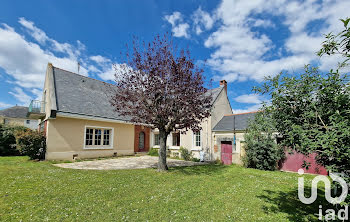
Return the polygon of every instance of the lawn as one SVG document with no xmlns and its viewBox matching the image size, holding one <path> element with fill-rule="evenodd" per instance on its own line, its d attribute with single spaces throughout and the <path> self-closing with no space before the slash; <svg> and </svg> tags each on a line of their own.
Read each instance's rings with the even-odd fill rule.
<svg viewBox="0 0 350 222">
<path fill-rule="evenodd" d="M 177 168 L 173 168 L 167 173 L 160 173 L 153 169 L 101 171 L 64 169 L 54 166 L 49 162 L 36 162 L 30 161 L 25 157 L 0 157 L 0 219 L 8 221 L 131 221 L 222 221 L 226 220 L 245 221 L 317 221 L 317 214 L 322 192 L 314 205 L 304 205 L 298 200 L 297 191 L 298 174 L 281 172 L 269 172 L 233 166 L 212 165 Z M 313 176 L 307 175 L 306 180 L 309 184 Z"/>
</svg>

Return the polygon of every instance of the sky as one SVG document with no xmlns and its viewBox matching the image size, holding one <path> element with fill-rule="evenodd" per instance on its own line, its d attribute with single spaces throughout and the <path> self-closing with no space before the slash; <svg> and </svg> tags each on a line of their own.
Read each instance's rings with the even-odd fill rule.
<svg viewBox="0 0 350 222">
<path fill-rule="evenodd" d="M 17 104 L 28 106 L 32 99 L 41 99 L 46 67 L 49 62 L 60 68 L 76 73 L 80 62 L 80 74 L 108 82 L 114 80 L 114 72 L 113 65 L 123 61 L 122 55 L 126 49 L 125 45 L 130 44 L 133 36 L 146 41 L 151 41 L 156 34 L 173 33 L 175 43 L 182 47 L 188 47 L 197 64 L 204 67 L 206 79 L 213 79 L 212 87 L 219 87 L 219 80 L 225 79 L 228 83 L 228 96 L 234 113 L 254 111 L 261 107 L 261 102 L 268 101 L 268 97 L 252 93 L 252 87 L 261 85 L 265 76 L 277 74 L 282 71 L 287 71 L 292 74 L 300 73 L 306 64 L 318 65 L 323 73 L 335 67 L 341 59 L 337 56 L 318 58 L 315 53 L 320 49 L 325 33 L 342 31 L 342 24 L 338 19 L 349 17 L 350 0 L 327 0 L 323 1 L 309 0 L 231 0 L 213 1 L 191 0 L 135 0 L 121 1 L 103 0 L 99 1 L 79 0 L 42 1 L 36 0 L 29 1 L 3 0 L 0 5 L 0 110 Z"/>
</svg>

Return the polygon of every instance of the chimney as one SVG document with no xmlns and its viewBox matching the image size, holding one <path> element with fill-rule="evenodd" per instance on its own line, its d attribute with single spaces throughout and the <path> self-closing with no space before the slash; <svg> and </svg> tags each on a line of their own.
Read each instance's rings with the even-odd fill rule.
<svg viewBox="0 0 350 222">
<path fill-rule="evenodd" d="M 225 91 L 227 95 L 227 81 L 225 80 L 221 80 L 220 82 L 220 86 L 223 86 L 225 90 Z"/>
</svg>

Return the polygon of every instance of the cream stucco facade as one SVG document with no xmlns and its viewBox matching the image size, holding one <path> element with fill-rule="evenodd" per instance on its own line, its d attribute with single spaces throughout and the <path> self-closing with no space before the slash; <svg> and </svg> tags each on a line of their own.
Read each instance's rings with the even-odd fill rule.
<svg viewBox="0 0 350 222">
<path fill-rule="evenodd" d="M 131 124 L 107 122 L 74 118 L 60 117 L 58 116 L 54 119 L 49 119 L 47 122 L 47 150 L 46 159 L 51 160 L 53 159 L 58 160 L 71 160 L 74 158 L 91 158 L 112 156 L 121 155 L 132 155 L 134 152 L 134 126 Z M 110 147 L 97 146 L 93 147 L 85 147 L 85 135 L 86 127 L 111 129 L 111 143 Z"/>
<path fill-rule="evenodd" d="M 235 142 L 236 143 L 232 142 L 232 163 L 242 165 L 243 163 L 243 158 L 245 154 L 245 148 L 244 150 L 245 142 L 244 138 L 245 132 L 243 131 L 239 131 L 234 133 L 232 132 L 230 133 L 226 131 L 224 132 L 213 132 L 213 136 L 214 144 L 217 148 L 217 152 L 214 152 L 214 159 L 220 159 L 221 151 L 221 141 L 234 141 L 234 134 L 235 136 Z"/>
<path fill-rule="evenodd" d="M 213 103 L 212 109 L 210 117 L 202 121 L 201 125 L 200 138 L 200 146 L 196 146 L 195 139 L 195 133 L 191 130 L 189 130 L 184 133 L 180 133 L 180 146 L 173 146 L 173 137 L 171 133 L 167 139 L 167 146 L 173 156 L 180 156 L 179 151 L 181 146 L 187 149 L 192 153 L 193 157 L 198 158 L 200 157 L 200 151 L 204 151 L 206 160 L 215 160 L 217 156 L 214 151 L 214 142 L 212 134 L 212 128 L 221 120 L 224 115 L 232 114 L 232 109 L 229 102 L 227 95 L 226 88 L 222 85 L 222 89 L 221 91 Z M 160 147 L 155 144 L 155 136 L 158 132 L 157 128 L 151 134 L 151 147 L 158 148 Z"/>
</svg>

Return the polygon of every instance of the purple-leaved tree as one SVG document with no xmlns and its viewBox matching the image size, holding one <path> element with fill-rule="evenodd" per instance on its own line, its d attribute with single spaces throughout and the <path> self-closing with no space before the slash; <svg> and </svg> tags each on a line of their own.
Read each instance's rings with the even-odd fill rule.
<svg viewBox="0 0 350 222">
<path fill-rule="evenodd" d="M 181 130 L 200 130 L 200 123 L 210 115 L 211 101 L 212 97 L 204 86 L 204 82 L 203 69 L 197 67 L 188 50 L 178 50 L 174 44 L 171 37 L 166 34 L 163 36 L 156 36 L 153 41 L 147 44 L 144 42 L 140 44 L 137 39 L 134 39 L 132 50 L 127 50 L 125 63 L 121 65 L 115 66 L 115 88 L 110 102 L 121 115 L 126 115 L 131 117 L 133 122 L 147 124 L 159 130 L 160 145 L 158 167 L 159 172 L 168 170 L 166 159 L 166 145 L 167 137 L 172 131 Z"/>
</svg>

